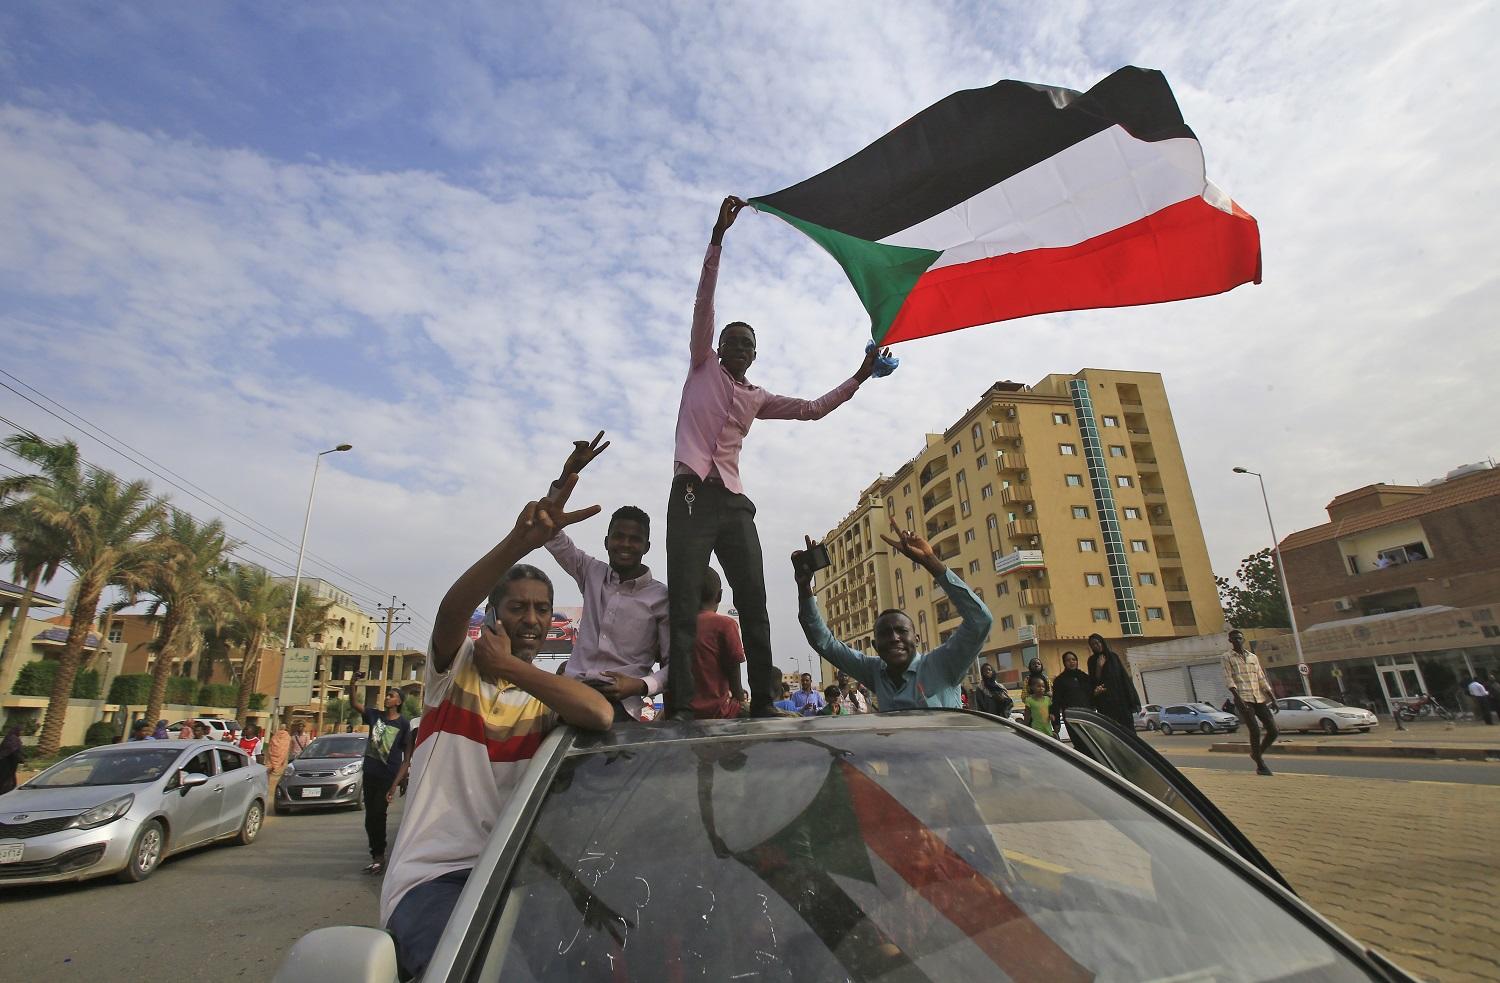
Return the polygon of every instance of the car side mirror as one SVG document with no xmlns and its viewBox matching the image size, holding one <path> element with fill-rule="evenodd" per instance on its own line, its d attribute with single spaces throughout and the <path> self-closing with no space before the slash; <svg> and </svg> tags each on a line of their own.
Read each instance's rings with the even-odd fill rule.
<svg viewBox="0 0 1500 983">
<path fill-rule="evenodd" d="M 334 926 L 311 931 L 296 942 L 286 956 L 271 983 L 396 983 L 398 976 L 396 956 L 393 941 L 386 932 L 366 927 L 348 926 Z"/>
<path fill-rule="evenodd" d="M 198 773 L 184 770 L 179 773 L 179 778 L 178 787 L 185 791 L 189 788 L 205 784 L 208 780 L 208 776 Z"/>
</svg>

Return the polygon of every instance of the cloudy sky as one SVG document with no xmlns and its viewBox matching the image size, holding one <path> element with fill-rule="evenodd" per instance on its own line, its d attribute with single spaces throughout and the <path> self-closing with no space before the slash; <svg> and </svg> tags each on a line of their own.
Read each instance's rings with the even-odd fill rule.
<svg viewBox="0 0 1500 983">
<path fill-rule="evenodd" d="M 1494 400 L 1480 383 L 1500 357 L 1495 312 L 1497 101 L 1491 73 L 1500 8 L 1481 2 L 1139 4 L 852 2 L 721 4 L 384 4 L 14 3 L 0 9 L 0 360 L 13 388 L 33 387 L 294 543 L 315 452 L 347 440 L 356 450 L 324 460 L 308 566 L 374 603 L 394 593 L 420 613 L 402 639 L 417 643 L 453 577 L 504 534 L 522 503 L 545 488 L 575 438 L 605 427 L 615 444 L 587 473 L 576 501 L 644 505 L 658 522 L 654 560 L 662 572 L 665 503 L 694 282 L 720 198 L 771 192 L 827 168 L 947 93 L 1009 77 L 1085 89 L 1125 63 L 1163 69 L 1207 153 L 1210 176 L 1261 222 L 1265 284 L 1175 305 L 1028 318 L 906 344 L 901 369 L 819 424 L 759 423 L 742 461 L 766 550 L 778 663 L 806 665 L 785 557 L 804 533 L 827 531 L 876 472 L 893 470 L 1000 378 L 1027 382 L 1092 365 L 1163 373 L 1216 567 L 1223 574 L 1269 540 L 1255 482 L 1229 473 L 1237 463 L 1266 472 L 1281 533 L 1317 523 L 1334 494 L 1372 481 L 1419 482 L 1496 453 Z M 777 219 L 746 213 L 728 236 L 718 312 L 757 325 L 762 350 L 752 377 L 775 391 L 816 396 L 848 376 L 859 360 L 868 320 L 834 262 Z M 133 477 L 142 469 L 2 388 L 0 418 L 79 443 L 89 459 Z M 250 558 L 289 572 L 295 551 L 229 516 Z M 218 508 L 157 482 L 200 517 Z M 581 542 L 602 542 L 603 518 L 576 527 Z"/>
</svg>

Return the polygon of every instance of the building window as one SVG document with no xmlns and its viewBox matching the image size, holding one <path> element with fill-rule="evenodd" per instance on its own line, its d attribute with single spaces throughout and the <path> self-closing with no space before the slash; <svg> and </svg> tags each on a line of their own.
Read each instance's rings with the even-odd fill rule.
<svg viewBox="0 0 1500 983">
<path fill-rule="evenodd" d="M 981 424 L 975 423 L 971 428 L 971 436 L 976 452 L 983 446 L 983 429 Z"/>
<path fill-rule="evenodd" d="M 951 448 L 951 455 L 956 458 L 960 455 L 962 448 L 961 442 L 955 442 Z"/>
<path fill-rule="evenodd" d="M 911 487 L 910 483 L 906 483 L 903 487 L 903 495 L 909 496 L 911 493 Z"/>
<path fill-rule="evenodd" d="M 1131 539 L 1130 544 L 1131 552 L 1144 553 L 1148 552 L 1148 545 L 1145 540 L 1137 539 Z"/>
<path fill-rule="evenodd" d="M 997 582 L 996 587 L 996 596 L 1004 596 L 1009 594 L 1009 586 L 1007 582 Z"/>
<path fill-rule="evenodd" d="M 1083 482 L 1082 476 L 1077 474 L 1067 474 L 1065 477 L 1065 485 L 1068 487 L 1083 487 Z"/>
<path fill-rule="evenodd" d="M 1118 421 L 1117 417 L 1109 415 L 1102 416 L 1102 427 L 1118 427 Z"/>
<path fill-rule="evenodd" d="M 1141 586 L 1155 586 L 1157 582 L 1156 574 L 1152 572 L 1143 572 L 1138 574 L 1138 579 Z"/>
<path fill-rule="evenodd" d="M 1148 621 L 1156 621 L 1163 620 L 1163 609 L 1159 607 L 1146 607 L 1146 616 Z"/>
<path fill-rule="evenodd" d="M 971 506 L 969 500 L 964 500 L 960 502 L 960 511 L 961 517 L 967 518 L 971 513 Z"/>
<path fill-rule="evenodd" d="M 970 574 L 977 574 L 980 569 L 980 561 L 976 560 L 971 560 L 968 566 L 968 570 Z"/>
<path fill-rule="evenodd" d="M 1109 457 L 1122 458 L 1126 457 L 1125 448 L 1121 445 L 1109 445 Z"/>
<path fill-rule="evenodd" d="M 1091 613 L 1093 622 L 1107 622 L 1111 621 L 1111 615 L 1109 609 L 1105 608 L 1092 608 Z"/>
<path fill-rule="evenodd" d="M 1011 615 L 1004 615 L 1001 620 L 1001 626 L 1002 630 L 1013 630 L 1015 626 L 1015 618 Z"/>
<path fill-rule="evenodd" d="M 1067 425 L 1071 422 L 1068 414 L 1060 412 L 1054 412 L 1052 415 L 1053 424 L 1063 425 Z"/>
<path fill-rule="evenodd" d="M 987 517 L 987 527 L 991 530 L 997 530 L 998 526 L 998 518 L 993 514 L 989 514 Z"/>
<path fill-rule="evenodd" d="M 989 500 L 993 495 L 993 489 L 992 485 L 986 484 L 981 489 L 980 496 L 982 500 Z"/>
<path fill-rule="evenodd" d="M 1127 488 L 1134 487 L 1132 478 L 1127 475 L 1118 475 L 1116 478 L 1116 483 L 1118 487 Z"/>
<path fill-rule="evenodd" d="M 1086 586 L 1093 587 L 1100 587 L 1104 586 L 1103 574 L 1099 573 L 1085 573 L 1085 580 Z"/>
<path fill-rule="evenodd" d="M 886 500 L 886 510 L 888 516 L 893 516 L 895 513 L 895 505 L 894 498 L 892 497 Z"/>
<path fill-rule="evenodd" d="M 1096 544 L 1094 540 L 1090 539 L 1080 539 L 1077 541 L 1080 552 L 1096 552 Z"/>
<path fill-rule="evenodd" d="M 123 624 L 120 622 L 112 622 L 108 634 L 108 641 L 112 643 L 116 643 L 120 642 L 122 638 Z"/>
<path fill-rule="evenodd" d="M 1025 624 L 1032 627 L 1035 623 L 1035 616 L 1031 614 L 1025 614 L 1024 616 Z"/>
<path fill-rule="evenodd" d="M 914 596 L 918 598 L 923 597 L 923 587 L 919 585 L 914 588 Z"/>
<path fill-rule="evenodd" d="M 974 541 L 976 537 L 976 532 L 972 528 L 964 531 L 964 542 L 969 543 Z"/>
<path fill-rule="evenodd" d="M 981 454 L 977 460 L 977 465 L 978 469 L 983 470 L 987 468 L 988 456 Z"/>
<path fill-rule="evenodd" d="M 1072 516 L 1076 519 L 1089 519 L 1089 509 L 1085 506 L 1074 505 L 1076 506 L 1072 506 Z"/>
<path fill-rule="evenodd" d="M 1140 519 L 1140 510 L 1135 507 L 1125 507 L 1123 510 L 1123 517 L 1126 519 Z"/>
<path fill-rule="evenodd" d="M 908 506 L 905 510 L 906 525 L 908 529 L 912 527 L 913 523 L 913 509 Z"/>
<path fill-rule="evenodd" d="M 1059 451 L 1062 456 L 1072 456 L 1076 455 L 1076 446 L 1070 443 L 1059 443 Z"/>
</svg>

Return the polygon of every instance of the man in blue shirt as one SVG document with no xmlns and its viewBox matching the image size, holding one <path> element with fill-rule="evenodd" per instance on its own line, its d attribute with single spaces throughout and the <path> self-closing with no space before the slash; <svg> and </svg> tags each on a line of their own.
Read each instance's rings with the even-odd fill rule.
<svg viewBox="0 0 1500 983">
<path fill-rule="evenodd" d="M 791 710 L 802 716 L 816 716 L 826 705 L 823 695 L 814 688 L 811 674 L 805 672 L 800 675 L 800 689 L 792 693 L 790 698 Z"/>
<path fill-rule="evenodd" d="M 914 625 L 905 613 L 894 608 L 880 613 L 875 624 L 874 643 L 878 657 L 864 655 L 833 637 L 820 615 L 812 590 L 812 573 L 804 573 L 794 559 L 803 551 L 793 553 L 799 596 L 799 619 L 809 644 L 824 659 L 874 691 L 881 711 L 935 706 L 961 708 L 960 683 L 979 654 L 994 619 L 980 598 L 943 564 L 926 540 L 909 530 L 902 531 L 891 522 L 898 539 L 882 536 L 883 541 L 930 573 L 962 617 L 962 624 L 940 646 L 925 654 L 917 652 Z"/>
</svg>

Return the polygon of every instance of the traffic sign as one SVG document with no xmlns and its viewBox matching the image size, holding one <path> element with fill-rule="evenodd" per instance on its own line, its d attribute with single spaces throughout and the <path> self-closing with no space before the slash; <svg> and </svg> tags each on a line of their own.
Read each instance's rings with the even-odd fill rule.
<svg viewBox="0 0 1500 983">
<path fill-rule="evenodd" d="M 1310 668 L 1308 664 L 1304 663 L 1298 663 L 1298 669 L 1299 673 L 1304 676 L 1310 676 Z"/>
</svg>

